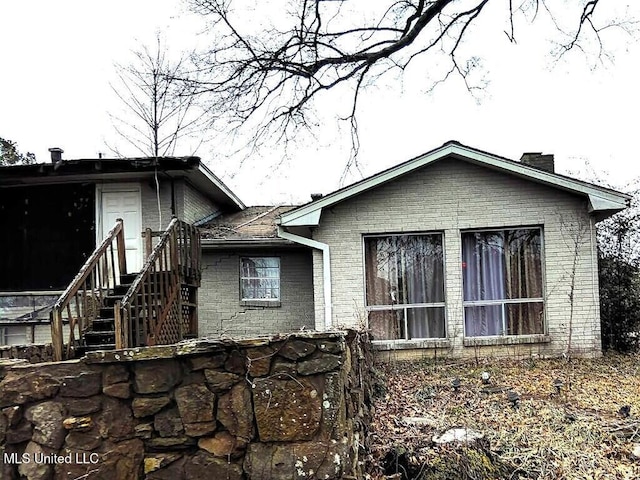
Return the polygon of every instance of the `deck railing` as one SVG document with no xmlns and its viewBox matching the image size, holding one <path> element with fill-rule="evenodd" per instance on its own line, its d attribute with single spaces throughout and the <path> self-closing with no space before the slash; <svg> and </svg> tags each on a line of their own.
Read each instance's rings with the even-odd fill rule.
<svg viewBox="0 0 640 480">
<path fill-rule="evenodd" d="M 122 219 L 118 219 L 101 244 L 87 260 L 74 279 L 54 305 L 52 311 L 52 342 L 54 353 L 54 359 L 59 362 L 64 356 L 63 318 L 69 322 L 69 335 L 66 343 L 67 347 L 66 358 L 71 358 L 73 349 L 83 333 L 99 315 L 99 309 L 104 306 L 104 299 L 120 282 L 120 274 L 126 274 L 125 240 Z"/>
<path fill-rule="evenodd" d="M 142 270 L 123 298 L 115 317 L 116 348 L 174 343 L 197 331 L 197 326 L 182 304 L 189 300 L 184 298 L 183 283 L 199 285 L 200 279 L 200 241 L 197 229 L 191 225 L 174 218 L 149 255 Z M 147 246 L 151 244 L 152 232 L 146 231 Z"/>
</svg>

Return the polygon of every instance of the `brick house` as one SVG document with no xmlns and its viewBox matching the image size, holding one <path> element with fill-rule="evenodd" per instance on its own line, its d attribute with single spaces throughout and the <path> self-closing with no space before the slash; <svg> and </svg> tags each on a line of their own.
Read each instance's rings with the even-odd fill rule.
<svg viewBox="0 0 640 480">
<path fill-rule="evenodd" d="M 199 336 L 254 335 L 301 330 L 325 330 L 348 326 L 366 326 L 373 334 L 377 349 L 408 357 L 447 354 L 459 356 L 488 355 L 556 355 L 568 352 L 597 356 L 601 351 L 595 223 L 627 207 L 631 196 L 554 173 L 553 155 L 530 153 L 516 162 L 451 141 L 440 147 L 356 183 L 299 206 L 246 206 L 195 157 L 152 159 L 55 161 L 45 165 L 2 167 L 0 178 L 0 208 L 3 224 L 13 225 L 14 232 L 3 236 L 2 252 L 15 252 L 1 260 L 2 271 L 13 272 L 0 287 L 0 316 L 5 316 L 10 299 L 57 293 L 94 247 L 111 219 L 124 218 L 132 264 L 141 262 L 142 228 L 161 229 L 173 214 L 200 228 L 201 281 L 197 296 L 197 332 Z M 26 200 L 36 219 L 25 219 L 20 206 Z M 136 197 L 135 215 L 126 212 L 124 200 Z M 27 342 L 47 340 L 44 333 L 26 338 Z M 54 230 L 38 235 L 43 223 Z M 20 261 L 33 266 L 26 270 L 19 266 Z M 25 255 L 32 248 L 38 255 Z"/>
<path fill-rule="evenodd" d="M 201 334 L 252 334 L 300 328 L 323 330 L 343 326 L 367 326 L 372 332 L 378 349 L 409 357 L 437 354 L 472 355 L 557 355 L 569 351 L 582 355 L 598 355 L 601 351 L 595 223 L 627 207 L 630 196 L 554 173 L 553 155 L 526 154 L 516 162 L 451 141 L 439 148 L 298 207 L 261 207 L 219 217 L 205 226 L 203 243 L 204 261 Z"/>
</svg>

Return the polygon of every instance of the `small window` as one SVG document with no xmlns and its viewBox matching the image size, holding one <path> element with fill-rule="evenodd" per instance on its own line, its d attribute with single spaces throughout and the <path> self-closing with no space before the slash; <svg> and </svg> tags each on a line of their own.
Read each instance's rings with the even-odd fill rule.
<svg viewBox="0 0 640 480">
<path fill-rule="evenodd" d="M 277 257 L 245 257 L 241 259 L 240 285 L 242 301 L 271 301 L 276 302 L 280 300 L 280 259 Z"/>
<path fill-rule="evenodd" d="M 23 345 L 27 343 L 24 326 L 9 326 L 5 327 L 0 327 L 0 345 L 6 346 L 7 345 Z"/>
<path fill-rule="evenodd" d="M 538 228 L 498 230 L 462 233 L 462 260 L 464 301 L 465 337 L 534 335 L 544 333 L 544 308 L 542 258 L 542 231 Z"/>
<path fill-rule="evenodd" d="M 410 234 L 406 235 L 373 236 L 364 238 L 365 260 L 366 300 L 369 327 L 375 340 L 400 340 L 442 338 L 446 338 L 443 249 L 442 234 Z"/>
</svg>

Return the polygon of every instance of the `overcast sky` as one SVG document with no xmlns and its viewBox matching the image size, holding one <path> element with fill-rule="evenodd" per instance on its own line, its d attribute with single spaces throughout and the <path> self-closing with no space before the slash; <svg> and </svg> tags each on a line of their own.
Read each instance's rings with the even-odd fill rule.
<svg viewBox="0 0 640 480">
<path fill-rule="evenodd" d="M 408 73 L 401 84 L 390 78 L 364 95 L 358 115 L 361 141 L 360 159 L 366 176 L 436 147 L 451 139 L 516 160 L 524 150 L 555 154 L 558 172 L 582 171 L 586 160 L 598 171 L 607 171 L 611 182 L 621 187 L 640 175 L 638 148 L 640 100 L 640 47 L 637 40 L 622 34 L 611 35 L 608 46 L 615 58 L 602 64 L 577 52 L 556 63 L 549 54 L 551 49 L 549 25 L 542 22 L 534 27 L 522 26 L 517 45 L 509 44 L 501 28 L 481 31 L 472 44 L 464 45 L 468 52 L 483 58 L 485 78 L 490 82 L 479 103 L 465 91 L 459 79 L 450 82 L 427 94 L 427 80 L 419 65 Z M 16 141 L 21 151 L 33 151 L 40 162 L 49 160 L 48 147 L 58 146 L 64 149 L 64 158 L 95 158 L 114 135 L 107 112 L 120 108 L 108 84 L 114 80 L 114 62 L 126 62 L 131 51 L 143 43 L 151 44 L 158 29 L 164 32 L 174 53 L 207 40 L 198 34 L 201 26 L 186 14 L 179 2 L 168 0 L 114 0 L 107 2 L 33 0 L 29 1 L 0 1 L 0 48 L 2 63 L 0 78 L 0 136 Z M 281 163 L 282 152 L 274 151 L 252 156 L 238 169 L 238 158 L 224 157 L 225 147 L 214 138 L 198 154 L 248 204 L 307 201 L 309 192 L 326 193 L 338 187 L 339 178 L 348 155 L 349 137 L 335 127 L 329 114 L 316 138 L 306 138 L 289 150 L 289 159 L 274 171 L 273 165 Z M 616 2 L 629 9 L 619 11 L 640 18 L 640 2 Z M 340 103 L 339 97 L 328 101 Z"/>
</svg>

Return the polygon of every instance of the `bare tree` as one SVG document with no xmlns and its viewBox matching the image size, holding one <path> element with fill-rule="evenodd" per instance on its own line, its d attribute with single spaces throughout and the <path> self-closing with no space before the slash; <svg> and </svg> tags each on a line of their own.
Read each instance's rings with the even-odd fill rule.
<svg viewBox="0 0 640 480">
<path fill-rule="evenodd" d="M 239 124 L 252 126 L 256 143 L 266 138 L 288 140 L 297 129 L 314 129 L 313 111 L 326 97 L 325 92 L 339 90 L 348 95 L 341 97 L 342 119 L 349 122 L 352 133 L 353 153 L 357 154 L 358 144 L 356 115 L 359 95 L 366 86 L 379 82 L 381 76 L 391 71 L 401 74 L 420 57 L 436 75 L 431 81 L 432 87 L 455 75 L 460 76 L 470 93 L 483 86 L 472 81 L 471 75 L 478 67 L 481 59 L 460 52 L 464 39 L 474 39 L 474 29 L 494 0 L 281 0 L 265 4 L 227 0 L 189 0 L 192 9 L 211 22 L 212 46 L 201 58 L 200 70 L 205 81 L 195 82 L 199 92 L 212 94 L 211 110 Z M 614 21 L 605 14 L 599 17 L 599 0 L 559 3 L 546 0 L 509 0 L 495 6 L 487 15 L 495 16 L 502 13 L 502 26 L 508 42 L 517 42 L 517 26 L 525 21 L 530 23 L 542 16 L 550 17 L 558 31 L 558 55 L 595 44 L 596 56 L 604 56 L 603 37 L 608 29 L 614 26 L 626 29 L 629 23 Z M 569 16 L 573 25 L 567 28 L 557 19 Z"/>
<path fill-rule="evenodd" d="M 184 148 L 187 139 L 192 140 L 195 133 L 201 133 L 204 125 L 202 113 L 191 85 L 178 79 L 187 75 L 188 59 L 184 56 L 173 61 L 159 34 L 152 50 L 145 45 L 133 53 L 133 61 L 129 64 L 116 64 L 118 81 L 110 86 L 122 104 L 122 112 L 118 114 L 110 113 L 114 129 L 117 135 L 127 146 L 123 148 L 118 147 L 113 143 L 106 143 L 111 151 L 118 156 L 129 156 L 123 153 L 132 150 L 141 155 L 154 157 L 174 155 L 178 147 Z M 199 142 L 203 141 L 205 135 L 200 135 Z M 192 148 L 189 154 L 195 153 Z"/>
</svg>

